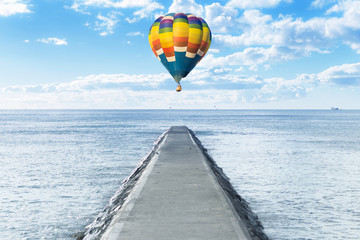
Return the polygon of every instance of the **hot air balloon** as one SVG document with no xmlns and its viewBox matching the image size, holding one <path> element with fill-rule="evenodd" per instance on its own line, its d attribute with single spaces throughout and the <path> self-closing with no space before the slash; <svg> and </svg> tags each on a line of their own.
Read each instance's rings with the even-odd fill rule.
<svg viewBox="0 0 360 240">
<path fill-rule="evenodd" d="M 206 22 L 201 18 L 189 13 L 169 13 L 164 16 L 157 18 L 150 28 L 148 37 L 151 49 L 155 55 L 162 63 L 178 84 L 176 91 L 181 91 L 180 80 L 188 75 L 189 73 L 205 55 L 209 48 L 211 43 L 211 32 Z"/>
</svg>

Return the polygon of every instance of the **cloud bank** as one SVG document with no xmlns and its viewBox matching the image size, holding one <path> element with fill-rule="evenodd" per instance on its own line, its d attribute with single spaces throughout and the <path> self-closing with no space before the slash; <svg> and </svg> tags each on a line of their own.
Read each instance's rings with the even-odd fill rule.
<svg viewBox="0 0 360 240">
<path fill-rule="evenodd" d="M 249 76 L 236 74 L 228 68 L 195 69 L 183 83 L 185 90 L 179 94 L 174 91 L 175 84 L 169 74 L 141 74 L 137 75 L 115 74 L 105 74 L 82 76 L 71 82 L 54 84 L 18 85 L 0 88 L 0 108 L 123 108 L 128 109 L 135 108 L 139 109 L 143 108 L 166 109 L 170 107 L 177 108 L 211 108 L 215 106 L 221 106 L 225 108 L 240 108 L 245 105 L 268 102 L 273 102 L 287 100 L 302 99 L 316 87 L 329 84 L 342 88 L 360 89 L 360 63 L 346 64 L 331 67 L 319 73 L 309 74 L 299 74 L 295 79 L 285 79 L 281 77 L 263 78 L 256 75 Z"/>
<path fill-rule="evenodd" d="M 206 19 L 213 30 L 214 35 L 214 43 L 222 47 L 235 49 L 236 52 L 225 57 L 209 59 L 204 60 L 209 62 L 206 64 L 218 64 L 222 65 L 227 64 L 243 66 L 249 66 L 249 69 L 256 69 L 258 65 L 267 64 L 280 61 L 287 61 L 309 56 L 313 53 L 329 54 L 341 44 L 345 44 L 360 55 L 360 25 L 358 24 L 360 20 L 360 1 L 355 1 L 345 0 L 333 5 L 326 11 L 326 15 L 322 17 L 315 17 L 305 20 L 286 15 L 280 15 L 274 19 L 273 16 L 262 13 L 259 9 L 248 9 L 263 1 L 238 1 L 232 0 L 223 6 L 217 3 L 205 6 Z M 318 7 L 329 6 L 330 2 L 318 1 L 314 1 L 312 5 Z M 264 1 L 264 6 L 275 6 L 281 2 L 280 0 Z M 245 8 L 242 12 L 235 8 Z M 231 59 L 236 59 L 236 61 L 231 61 Z"/>
</svg>

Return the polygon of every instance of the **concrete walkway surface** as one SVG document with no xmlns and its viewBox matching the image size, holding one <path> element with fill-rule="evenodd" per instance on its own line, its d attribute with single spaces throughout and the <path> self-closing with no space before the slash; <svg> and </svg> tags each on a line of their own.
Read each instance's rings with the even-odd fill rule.
<svg viewBox="0 0 360 240">
<path fill-rule="evenodd" d="M 175 240 L 198 239 L 214 240 L 251 239 L 242 221 L 237 214 L 228 198 L 214 176 L 202 151 L 194 141 L 187 127 L 171 127 L 157 153 L 151 160 L 119 211 L 114 217 L 101 239 L 108 240 Z"/>
</svg>

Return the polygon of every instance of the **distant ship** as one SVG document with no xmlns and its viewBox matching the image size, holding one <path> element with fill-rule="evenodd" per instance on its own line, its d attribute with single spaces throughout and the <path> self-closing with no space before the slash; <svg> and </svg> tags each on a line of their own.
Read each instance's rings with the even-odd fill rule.
<svg viewBox="0 0 360 240">
<path fill-rule="evenodd" d="M 339 108 L 335 107 L 331 107 L 331 110 L 341 110 Z"/>
</svg>

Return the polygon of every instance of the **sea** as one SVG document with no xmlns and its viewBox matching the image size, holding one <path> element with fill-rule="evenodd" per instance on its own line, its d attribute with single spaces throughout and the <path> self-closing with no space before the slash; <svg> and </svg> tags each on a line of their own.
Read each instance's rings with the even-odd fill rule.
<svg viewBox="0 0 360 240">
<path fill-rule="evenodd" d="M 269 238 L 274 240 L 317 239 L 360 239 L 360 111 L 356 110 L 203 110 L 169 110 L 0 110 L 0 238 L 5 240 L 22 239 L 74 239 L 76 233 L 82 232 L 105 206 L 124 180 L 148 153 L 159 136 L 172 126 L 184 125 L 193 130 L 216 162 L 224 171 L 239 194 L 248 202 L 254 213 L 258 215 Z"/>
</svg>

